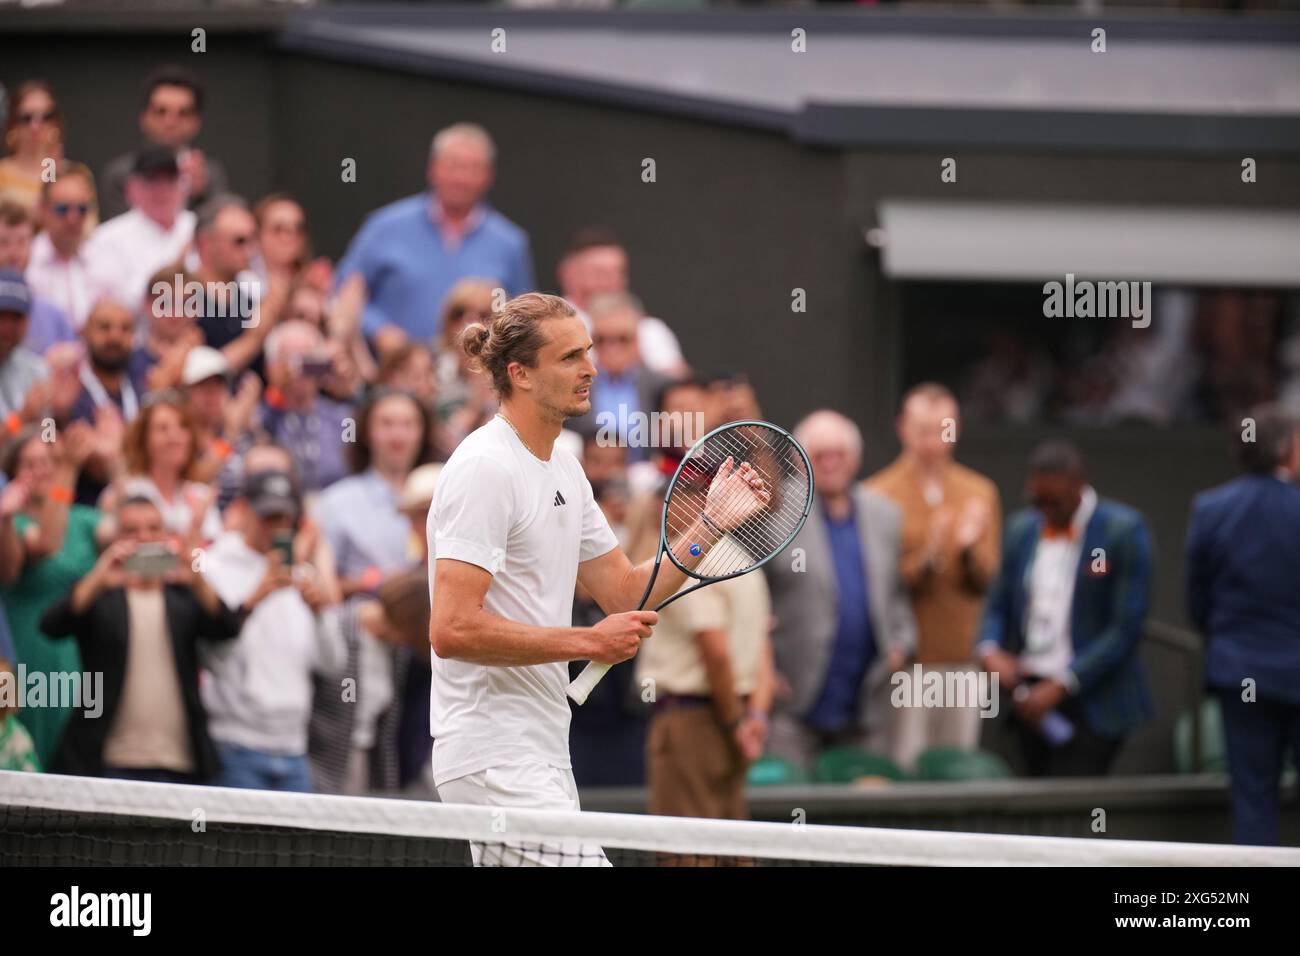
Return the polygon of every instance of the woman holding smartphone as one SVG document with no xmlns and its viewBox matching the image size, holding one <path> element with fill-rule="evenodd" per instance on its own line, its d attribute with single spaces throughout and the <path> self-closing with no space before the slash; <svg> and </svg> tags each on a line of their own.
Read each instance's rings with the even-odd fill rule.
<svg viewBox="0 0 1300 956">
<path fill-rule="evenodd" d="M 75 423 L 49 441 L 42 425 L 29 425 L 18 432 L 0 454 L 0 465 L 10 481 L 0 496 L 0 592 L 8 618 L 18 664 L 25 665 L 28 674 L 46 673 L 49 688 L 71 686 L 57 675 L 80 675 L 82 667 L 76 644 L 45 637 L 38 626 L 42 614 L 96 564 L 95 534 L 101 517 L 96 509 L 73 503 L 76 478 L 93 445 L 90 425 Z M 43 707 L 29 707 L 24 713 L 24 724 L 33 738 L 41 766 L 49 766 L 75 702 L 50 698 Z"/>
</svg>

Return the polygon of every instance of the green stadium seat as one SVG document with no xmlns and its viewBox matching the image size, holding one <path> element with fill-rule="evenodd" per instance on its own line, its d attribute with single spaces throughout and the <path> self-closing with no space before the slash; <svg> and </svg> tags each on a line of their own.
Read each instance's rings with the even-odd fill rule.
<svg viewBox="0 0 1300 956">
<path fill-rule="evenodd" d="M 1205 697 L 1201 704 L 1201 766 L 1197 767 L 1193 758 L 1192 710 L 1187 710 L 1180 714 L 1176 720 L 1174 730 L 1175 769 L 1179 773 L 1210 772 L 1226 772 L 1228 768 L 1221 713 L 1218 701 L 1215 697 Z"/>
<path fill-rule="evenodd" d="M 1201 702 L 1202 735 L 1201 744 L 1202 762 L 1200 768 L 1195 767 L 1192 757 L 1192 713 L 1189 709 L 1178 716 L 1174 728 L 1175 768 L 1178 773 L 1211 772 L 1228 772 L 1229 768 L 1220 706 L 1217 697 L 1207 696 Z M 1283 763 L 1284 772 L 1296 770 L 1293 753 L 1287 748 Z"/>
<path fill-rule="evenodd" d="M 820 783 L 850 783 L 865 777 L 875 777 L 895 781 L 904 779 L 904 773 L 892 760 L 870 752 L 853 748 L 830 748 L 820 754 L 815 762 L 814 777 Z"/>
<path fill-rule="evenodd" d="M 1001 757 L 986 751 L 968 751 L 950 747 L 931 747 L 924 751 L 917 760 L 915 778 L 926 781 L 956 781 L 1006 779 L 1013 776 L 1011 769 Z"/>
<path fill-rule="evenodd" d="M 808 774 L 801 768 L 791 762 L 777 756 L 765 755 L 753 763 L 748 770 L 747 781 L 749 786 L 771 786 L 809 783 Z"/>
</svg>

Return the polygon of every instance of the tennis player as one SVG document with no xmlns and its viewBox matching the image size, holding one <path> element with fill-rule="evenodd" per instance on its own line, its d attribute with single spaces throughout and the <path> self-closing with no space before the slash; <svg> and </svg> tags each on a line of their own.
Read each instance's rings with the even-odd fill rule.
<svg viewBox="0 0 1300 956">
<path fill-rule="evenodd" d="M 654 611 L 635 611 L 651 574 L 652 561 L 634 567 L 618 545 L 576 457 L 554 445 L 565 420 L 589 412 L 591 384 L 596 375 L 585 325 L 565 299 L 529 292 L 511 300 L 485 324 L 472 324 L 462 333 L 462 345 L 478 369 L 489 376 L 500 399 L 499 415 L 466 437 L 443 468 L 428 520 L 432 610 L 430 628 L 432 648 L 431 724 L 434 781 L 443 802 L 527 808 L 578 810 L 579 801 L 569 756 L 568 666 L 570 660 L 591 660 L 613 664 L 632 658 L 659 618 Z M 727 462 L 710 485 L 705 511 L 673 548 L 689 568 L 723 535 L 766 504 L 771 494 L 750 464 Z M 589 845 L 509 845 L 507 819 L 502 845 L 471 845 L 475 864 L 609 865 L 600 848 Z M 592 628 L 571 627 L 575 582 L 580 580 L 608 617 Z M 652 607 L 682 586 L 686 575 L 665 559 L 647 604 Z"/>
</svg>

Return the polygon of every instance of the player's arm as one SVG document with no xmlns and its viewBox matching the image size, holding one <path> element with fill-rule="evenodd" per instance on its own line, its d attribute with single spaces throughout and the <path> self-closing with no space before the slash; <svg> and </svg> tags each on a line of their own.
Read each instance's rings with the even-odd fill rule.
<svg viewBox="0 0 1300 956">
<path fill-rule="evenodd" d="M 579 564 L 578 579 L 605 613 L 611 614 L 636 609 L 653 570 L 654 562 L 652 558 L 634 566 L 622 550 L 616 547 L 602 555 Z M 686 575 L 669 560 L 663 560 L 662 564 L 652 592 L 645 604 L 646 607 L 654 607 L 675 593 L 686 580 Z M 692 567 L 700 560 L 700 555 L 691 556 L 687 536 L 683 534 L 673 551 L 687 568 Z M 718 539 L 717 534 L 700 523 L 696 537 L 701 546 L 701 555 Z"/>
<path fill-rule="evenodd" d="M 571 660 L 591 660 L 614 664 L 634 657 L 642 639 L 649 636 L 658 616 L 651 611 L 612 615 L 591 628 L 554 628 L 533 626 L 509 620 L 484 609 L 483 601 L 493 576 L 486 569 L 467 562 L 445 558 L 436 560 L 430 629 L 430 643 L 437 657 L 491 666 L 523 666 Z"/>
</svg>

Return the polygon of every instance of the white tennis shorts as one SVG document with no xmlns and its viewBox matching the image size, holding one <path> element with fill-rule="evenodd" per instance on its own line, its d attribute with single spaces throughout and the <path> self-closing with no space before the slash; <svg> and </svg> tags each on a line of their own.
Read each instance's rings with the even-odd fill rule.
<svg viewBox="0 0 1300 956">
<path fill-rule="evenodd" d="M 536 761 L 496 766 L 447 781 L 436 787 L 441 802 L 493 806 L 576 811 L 580 809 L 578 792 L 572 771 Z M 470 843 L 474 866 L 611 866 L 600 846 L 577 838 L 545 843 L 509 842 L 509 818 L 507 814 L 502 820 L 502 843 Z"/>
</svg>

